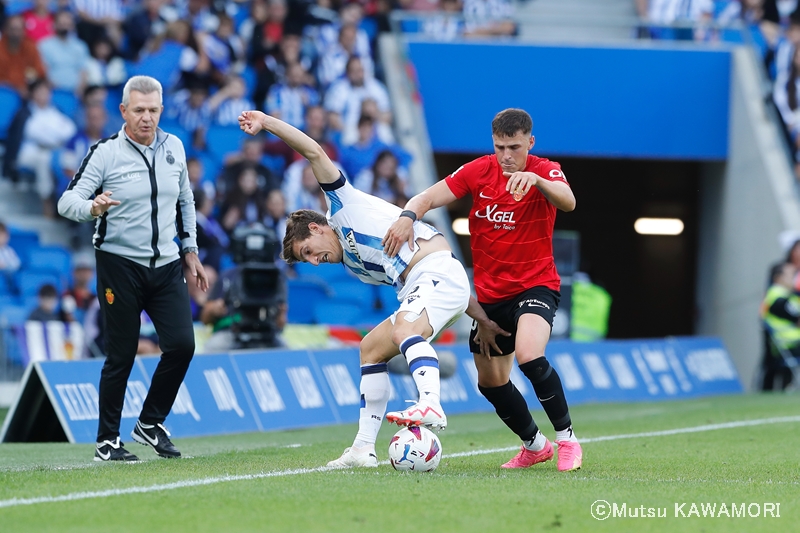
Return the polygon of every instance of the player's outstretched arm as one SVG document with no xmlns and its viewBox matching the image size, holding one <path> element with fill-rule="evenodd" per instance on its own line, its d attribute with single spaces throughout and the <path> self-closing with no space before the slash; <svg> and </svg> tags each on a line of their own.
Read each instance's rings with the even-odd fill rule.
<svg viewBox="0 0 800 533">
<path fill-rule="evenodd" d="M 339 171 L 318 143 L 296 128 L 278 119 L 256 110 L 242 111 L 238 119 L 240 127 L 246 134 L 255 135 L 263 130 L 271 133 L 282 139 L 284 142 L 310 162 L 314 175 L 319 183 L 334 183 L 339 177 Z"/>
<path fill-rule="evenodd" d="M 403 209 L 415 212 L 417 220 L 421 219 L 429 210 L 446 205 L 455 200 L 456 197 L 444 181 L 440 181 L 409 200 Z M 400 250 L 403 244 L 407 242 L 410 249 L 414 250 L 414 242 L 413 221 L 409 217 L 401 216 L 388 230 L 382 242 L 386 254 L 390 257 L 394 257 Z"/>
</svg>

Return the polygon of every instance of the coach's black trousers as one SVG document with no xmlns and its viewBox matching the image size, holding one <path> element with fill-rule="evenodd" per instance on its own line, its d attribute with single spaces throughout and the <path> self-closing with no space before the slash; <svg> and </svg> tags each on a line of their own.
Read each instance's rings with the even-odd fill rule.
<svg viewBox="0 0 800 533">
<path fill-rule="evenodd" d="M 194 335 L 189 296 L 180 260 L 152 269 L 114 254 L 97 251 L 97 292 L 101 307 L 106 358 L 101 374 L 99 390 L 99 424 L 97 441 L 112 440 L 119 436 L 120 423 L 127 382 L 134 363 L 139 340 L 141 311 L 145 310 L 155 326 L 162 355 L 153 377 L 139 419 L 146 424 L 162 423 L 171 409 L 194 353 Z"/>
</svg>

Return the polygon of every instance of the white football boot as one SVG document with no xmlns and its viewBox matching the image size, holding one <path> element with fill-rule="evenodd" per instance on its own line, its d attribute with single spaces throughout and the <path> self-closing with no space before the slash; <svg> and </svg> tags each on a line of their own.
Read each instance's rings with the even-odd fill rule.
<svg viewBox="0 0 800 533">
<path fill-rule="evenodd" d="M 338 458 L 327 463 L 327 466 L 331 468 L 343 468 L 366 467 L 374 468 L 378 466 L 377 457 L 375 453 L 374 446 L 368 446 L 358 447 L 352 446 L 345 449 L 342 455 Z"/>
</svg>

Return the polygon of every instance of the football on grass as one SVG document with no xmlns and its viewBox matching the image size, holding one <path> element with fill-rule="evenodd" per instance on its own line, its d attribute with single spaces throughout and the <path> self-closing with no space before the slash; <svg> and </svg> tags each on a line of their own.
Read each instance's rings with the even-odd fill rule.
<svg viewBox="0 0 800 533">
<path fill-rule="evenodd" d="M 423 427 L 408 427 L 402 429 L 395 434 L 390 441 L 388 453 L 391 463 L 395 470 L 423 472 L 433 471 L 439 464 L 442 453 L 441 443 L 436 435 L 431 431 Z"/>
</svg>

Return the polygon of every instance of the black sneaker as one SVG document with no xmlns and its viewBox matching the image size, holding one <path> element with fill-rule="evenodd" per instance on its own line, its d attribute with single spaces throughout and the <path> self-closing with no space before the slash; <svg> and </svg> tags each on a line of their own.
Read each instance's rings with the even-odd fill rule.
<svg viewBox="0 0 800 533">
<path fill-rule="evenodd" d="M 118 437 L 113 441 L 106 440 L 102 442 L 96 443 L 96 447 L 94 461 L 137 461 L 139 460 L 137 456 L 127 451 Z"/>
<path fill-rule="evenodd" d="M 152 447 L 159 456 L 166 458 L 174 458 L 181 457 L 180 451 L 176 449 L 169 438 L 170 434 L 162 424 L 149 425 L 137 420 L 136 425 L 131 433 L 132 438 L 137 442 L 144 445 Z"/>
</svg>

